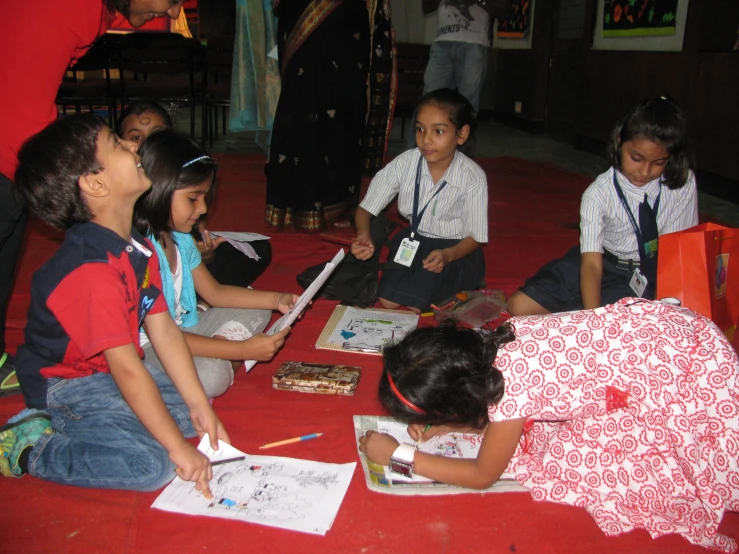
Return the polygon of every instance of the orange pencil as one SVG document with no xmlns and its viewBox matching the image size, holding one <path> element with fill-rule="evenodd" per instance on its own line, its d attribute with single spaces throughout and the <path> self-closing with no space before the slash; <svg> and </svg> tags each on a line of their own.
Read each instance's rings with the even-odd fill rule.
<svg viewBox="0 0 739 554">
<path fill-rule="evenodd" d="M 311 439 L 319 437 L 323 435 L 323 433 L 314 433 L 302 436 L 284 440 L 272 443 L 269 443 L 259 447 L 261 449 L 266 449 L 284 445 L 302 441 Z"/>
</svg>

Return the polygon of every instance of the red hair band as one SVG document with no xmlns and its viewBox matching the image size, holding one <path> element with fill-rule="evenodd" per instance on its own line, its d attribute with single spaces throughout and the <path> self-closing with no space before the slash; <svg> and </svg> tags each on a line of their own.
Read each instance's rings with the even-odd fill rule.
<svg viewBox="0 0 739 554">
<path fill-rule="evenodd" d="M 406 406 L 415 412 L 422 414 L 426 413 L 425 411 L 419 408 L 404 397 L 400 392 L 396 386 L 390 374 L 386 372 L 387 379 L 389 384 L 392 391 L 399 400 Z"/>
</svg>

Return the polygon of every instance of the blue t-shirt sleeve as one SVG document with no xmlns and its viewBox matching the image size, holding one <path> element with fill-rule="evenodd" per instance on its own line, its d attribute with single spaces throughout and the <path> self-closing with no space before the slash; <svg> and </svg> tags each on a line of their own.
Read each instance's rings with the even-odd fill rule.
<svg viewBox="0 0 739 554">
<path fill-rule="evenodd" d="M 202 258 L 194 239 L 191 234 L 177 233 L 172 233 L 176 235 L 176 241 L 179 248 L 183 265 L 191 271 L 195 269 L 201 262 Z"/>
</svg>

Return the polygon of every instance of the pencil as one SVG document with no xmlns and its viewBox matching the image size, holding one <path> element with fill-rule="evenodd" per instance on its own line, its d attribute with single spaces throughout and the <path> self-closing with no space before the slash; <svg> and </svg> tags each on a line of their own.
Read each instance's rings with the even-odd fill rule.
<svg viewBox="0 0 739 554">
<path fill-rule="evenodd" d="M 238 457 L 224 459 L 211 462 L 211 466 L 216 466 L 221 465 L 232 462 L 245 460 L 246 456 L 240 456 Z M 178 467 L 173 471 L 178 474 L 182 471 L 182 468 Z"/>
<path fill-rule="evenodd" d="M 429 430 L 432 426 L 432 424 L 427 424 L 419 437 L 419 438 L 416 443 L 416 447 L 417 449 L 421 442 L 422 435 Z"/>
<path fill-rule="evenodd" d="M 238 457 L 237 457 L 225 459 L 214 461 L 211 462 L 211 466 L 216 466 L 225 464 L 233 462 L 245 460 L 246 456 L 240 456 Z"/>
<path fill-rule="evenodd" d="M 293 438 L 271 443 L 269 443 L 259 447 L 261 449 L 266 449 L 284 445 L 307 440 L 319 437 L 323 435 L 323 433 L 314 433 L 310 434 L 297 437 Z"/>
<path fill-rule="evenodd" d="M 434 315 L 434 312 L 432 311 L 430 312 L 425 312 L 420 314 L 421 317 L 429 317 Z"/>
</svg>

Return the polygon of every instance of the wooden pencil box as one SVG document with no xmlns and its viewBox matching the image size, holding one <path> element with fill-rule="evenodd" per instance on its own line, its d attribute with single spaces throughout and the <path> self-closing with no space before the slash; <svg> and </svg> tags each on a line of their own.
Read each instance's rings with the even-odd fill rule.
<svg viewBox="0 0 739 554">
<path fill-rule="evenodd" d="M 323 364 L 290 361 L 283 363 L 273 376 L 272 381 L 273 388 L 280 390 L 286 390 L 318 394 L 349 396 L 353 395 L 361 375 L 361 368 L 354 366 Z"/>
</svg>

